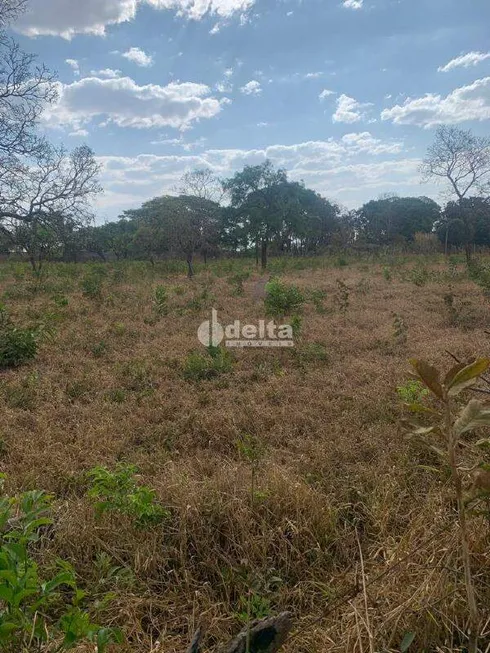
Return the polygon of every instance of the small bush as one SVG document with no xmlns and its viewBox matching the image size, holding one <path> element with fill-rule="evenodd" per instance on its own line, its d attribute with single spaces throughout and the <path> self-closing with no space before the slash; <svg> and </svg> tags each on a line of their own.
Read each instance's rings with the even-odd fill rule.
<svg viewBox="0 0 490 653">
<path fill-rule="evenodd" d="M 134 476 L 138 471 L 136 466 L 124 464 L 119 464 L 113 472 L 104 467 L 98 466 L 89 471 L 90 488 L 87 495 L 96 501 L 95 507 L 98 515 L 108 512 L 118 512 L 130 516 L 138 527 L 147 527 L 161 523 L 170 516 L 169 511 L 157 502 L 154 490 L 138 484 Z"/>
<path fill-rule="evenodd" d="M 59 560 L 53 569 L 41 567 L 32 557 L 32 549 L 40 539 L 42 530 L 52 523 L 50 512 L 51 497 L 40 491 L 31 491 L 16 497 L 0 496 L 0 566 L 2 582 L 0 588 L 1 592 L 0 611 L 0 649 L 6 653 L 18 653 L 22 651 L 65 651 L 82 642 L 91 642 L 100 653 L 106 651 L 109 644 L 122 642 L 122 635 L 118 630 L 102 628 L 92 622 L 88 613 L 81 606 L 85 593 L 78 589 L 74 570 L 69 563 Z"/>
<path fill-rule="evenodd" d="M 83 294 L 87 297 L 91 299 L 100 300 L 102 297 L 102 275 L 97 273 L 96 271 L 90 271 L 83 277 L 80 284 Z"/>
<path fill-rule="evenodd" d="M 38 348 L 37 330 L 33 329 L 23 329 L 14 326 L 4 308 L 0 308 L 0 368 L 17 367 L 35 358 Z"/>
<path fill-rule="evenodd" d="M 168 295 L 165 286 L 160 285 L 155 288 L 153 295 L 153 305 L 155 313 L 159 316 L 167 315 L 168 311 Z"/>
<path fill-rule="evenodd" d="M 305 302 L 305 298 L 302 292 L 296 286 L 285 284 L 275 279 L 266 284 L 266 296 L 264 301 L 267 313 L 272 316 L 279 316 L 289 315 L 300 312 Z"/>
<path fill-rule="evenodd" d="M 189 354 L 184 364 L 183 373 L 185 379 L 193 381 L 209 380 L 232 370 L 232 359 L 229 352 L 219 347 L 209 347 L 206 355 L 194 352 Z"/>
<path fill-rule="evenodd" d="M 426 396 L 427 397 L 430 393 L 419 380 L 409 380 L 403 385 L 399 386 L 396 390 L 399 397 L 405 404 L 420 404 Z"/>
<path fill-rule="evenodd" d="M 309 342 L 296 347 L 294 350 L 297 366 L 301 368 L 306 368 L 310 367 L 316 363 L 327 364 L 329 363 L 330 357 L 324 344 L 317 342 Z"/>
</svg>

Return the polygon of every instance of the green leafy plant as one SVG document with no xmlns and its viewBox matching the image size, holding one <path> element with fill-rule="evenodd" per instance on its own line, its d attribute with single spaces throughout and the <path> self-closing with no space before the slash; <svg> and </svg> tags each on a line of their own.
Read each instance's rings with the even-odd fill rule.
<svg viewBox="0 0 490 653">
<path fill-rule="evenodd" d="M 390 268 L 386 266 L 384 266 L 383 269 L 383 276 L 386 281 L 391 282 L 392 280 L 392 274 Z"/>
<path fill-rule="evenodd" d="M 456 403 L 456 397 L 464 390 L 474 385 L 490 366 L 490 359 L 482 359 L 467 363 L 459 363 L 451 368 L 442 379 L 439 370 L 422 360 L 413 359 L 411 363 L 417 376 L 433 396 L 440 406 L 440 412 L 422 405 L 418 405 L 418 412 L 429 417 L 430 424 L 412 424 L 411 434 L 425 441 L 430 436 L 429 442 L 431 447 L 449 467 L 456 501 L 469 616 L 468 653 L 477 653 L 479 636 L 480 616 L 475 593 L 470 554 L 470 540 L 467 522 L 467 511 L 464 493 L 464 485 L 466 470 L 462 463 L 462 436 L 477 428 L 490 425 L 490 407 L 482 404 L 479 400 L 473 399 L 461 408 Z M 480 462 L 476 467 L 487 471 L 490 467 Z M 436 446 L 431 442 L 435 439 L 440 442 L 442 446 Z M 470 446 L 465 439 L 465 450 Z"/>
<path fill-rule="evenodd" d="M 195 352 L 191 352 L 186 359 L 183 368 L 183 374 L 185 379 L 193 381 L 210 380 L 224 373 L 230 372 L 232 368 L 233 360 L 229 352 L 221 347 L 215 347 L 209 346 L 206 354 Z"/>
<path fill-rule="evenodd" d="M 133 465 L 120 463 L 113 471 L 101 466 L 97 466 L 88 472 L 90 487 L 88 491 L 88 496 L 95 501 L 96 512 L 100 515 L 106 512 L 118 512 L 130 516 L 137 527 L 144 528 L 159 524 L 170 516 L 169 511 L 157 501 L 154 490 L 138 484 L 135 476 L 138 472 L 138 468 Z"/>
<path fill-rule="evenodd" d="M 424 286 L 428 281 L 430 276 L 428 270 L 424 267 L 418 266 L 409 271 L 408 276 L 409 281 L 410 281 L 418 287 Z"/>
<path fill-rule="evenodd" d="M 35 358 L 38 350 L 38 330 L 29 328 L 24 329 L 15 326 L 11 320 L 5 308 L 0 307 L 0 368 L 17 367 Z"/>
<path fill-rule="evenodd" d="M 162 285 L 158 285 L 155 289 L 153 295 L 153 307 L 155 312 L 158 316 L 162 316 L 168 314 L 168 295 L 166 287 Z"/>
<path fill-rule="evenodd" d="M 17 497 L 5 496 L 2 485 L 2 495 L 0 499 L 0 618 L 0 649 L 6 653 L 16 653 L 45 650 L 59 652 L 73 648 L 78 642 L 87 641 L 97 645 L 97 651 L 104 653 L 110 643 L 122 643 L 122 634 L 116 629 L 101 627 L 93 623 L 88 612 L 81 608 L 85 593 L 78 589 L 73 567 L 60 559 L 53 570 L 40 567 L 33 557 L 33 552 L 41 537 L 43 529 L 52 524 L 49 514 L 52 497 L 40 491 L 27 492 Z"/>
<path fill-rule="evenodd" d="M 272 279 L 266 286 L 266 296 L 264 300 L 266 311 L 268 315 L 280 317 L 286 315 L 296 314 L 300 312 L 305 302 L 305 297 L 301 291 L 295 286 L 280 282 L 278 279 Z"/>
<path fill-rule="evenodd" d="M 309 300 L 312 302 L 318 314 L 325 314 L 325 309 L 324 302 L 327 296 L 326 290 L 320 289 L 314 289 L 309 291 L 308 296 Z"/>
<path fill-rule="evenodd" d="M 404 384 L 395 388 L 400 399 L 408 406 L 419 404 L 430 394 L 429 390 L 419 381 L 415 379 L 410 379 Z"/>
<path fill-rule="evenodd" d="M 84 296 L 88 297 L 92 299 L 99 300 L 102 298 L 102 277 L 93 273 L 87 273 L 82 279 L 80 283 L 81 288 Z"/>
</svg>

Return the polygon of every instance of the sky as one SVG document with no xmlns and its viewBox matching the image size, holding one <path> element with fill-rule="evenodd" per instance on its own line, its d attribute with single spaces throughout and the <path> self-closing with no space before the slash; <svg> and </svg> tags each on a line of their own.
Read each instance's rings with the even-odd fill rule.
<svg viewBox="0 0 490 653">
<path fill-rule="evenodd" d="M 29 0 L 29 10 L 11 27 L 22 46 L 58 73 L 59 99 L 43 113 L 42 126 L 52 140 L 72 148 L 85 143 L 92 147 L 102 167 L 101 181 L 105 191 L 96 202 L 97 222 L 116 219 L 125 209 L 134 208 L 155 196 L 175 192 L 184 172 L 206 166 L 222 177 L 267 160 L 287 169 L 291 179 L 298 180 L 349 209 L 386 193 L 441 198 L 442 187 L 421 183 L 419 166 L 439 124 L 451 124 L 490 136 L 490 0 L 242 0 Z"/>
</svg>

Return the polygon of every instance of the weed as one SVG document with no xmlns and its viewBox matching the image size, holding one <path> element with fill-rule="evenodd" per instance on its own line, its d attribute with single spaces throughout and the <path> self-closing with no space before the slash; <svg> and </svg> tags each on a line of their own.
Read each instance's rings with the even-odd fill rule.
<svg viewBox="0 0 490 653">
<path fill-rule="evenodd" d="M 164 285 L 160 285 L 155 288 L 153 295 L 153 306 L 155 313 L 159 316 L 165 316 L 168 312 L 168 295 L 167 290 Z"/>
<path fill-rule="evenodd" d="M 125 402 L 126 398 L 126 394 L 124 390 L 118 388 L 107 391 L 106 396 L 107 400 L 117 404 L 121 404 Z"/>
<path fill-rule="evenodd" d="M 371 287 L 369 282 L 367 279 L 363 278 L 361 279 L 360 279 L 355 288 L 355 292 L 361 295 L 367 295 L 369 292 Z"/>
<path fill-rule="evenodd" d="M 103 341 L 99 341 L 92 346 L 91 351 L 91 352 L 95 358 L 102 358 L 107 352 L 107 344 Z"/>
<path fill-rule="evenodd" d="M 96 501 L 95 506 L 97 514 L 101 515 L 106 512 L 117 512 L 127 515 L 133 519 L 135 525 L 142 528 L 160 524 L 170 516 L 169 511 L 158 502 L 154 490 L 138 484 L 134 476 L 138 471 L 136 466 L 124 464 L 119 464 L 114 471 L 100 466 L 94 468 L 88 472 L 90 487 L 88 491 L 88 496 Z"/>
<path fill-rule="evenodd" d="M 403 345 L 407 343 L 408 328 L 402 316 L 393 312 L 393 338 L 396 345 Z"/>
<path fill-rule="evenodd" d="M 343 256 L 339 256 L 335 259 L 334 263 L 334 267 L 341 268 L 348 266 L 348 262 L 346 258 Z"/>
<path fill-rule="evenodd" d="M 326 300 L 327 294 L 325 290 L 319 289 L 309 290 L 308 297 L 315 307 L 316 311 L 320 314 L 324 314 L 326 311 L 324 304 L 325 298 Z"/>
<path fill-rule="evenodd" d="M 81 606 L 85 593 L 78 589 L 74 571 L 69 563 L 59 560 L 54 570 L 41 567 L 32 558 L 32 550 L 40 539 L 42 530 L 52 523 L 49 513 L 52 497 L 40 491 L 31 491 L 16 497 L 1 496 L 0 501 L 0 566 L 2 578 L 0 612 L 0 642 L 2 650 L 8 653 L 31 650 L 40 650 L 64 651 L 72 648 L 78 643 L 85 641 L 95 644 L 99 652 L 103 653 L 111 643 L 122 643 L 122 634 L 114 629 L 102 628 L 92 622 L 88 613 Z"/>
<path fill-rule="evenodd" d="M 228 282 L 233 288 L 233 295 L 238 296 L 242 296 L 244 293 L 244 282 L 247 281 L 250 276 L 250 272 L 239 272 L 229 277 Z"/>
<path fill-rule="evenodd" d="M 422 402 L 430 393 L 420 381 L 414 379 L 410 379 L 404 384 L 396 388 L 397 394 L 404 404 L 409 405 L 421 404 Z"/>
<path fill-rule="evenodd" d="M 87 273 L 82 279 L 80 284 L 82 291 L 83 295 L 91 299 L 98 300 L 102 299 L 102 277 L 93 273 Z"/>
<path fill-rule="evenodd" d="M 230 372 L 232 368 L 232 359 L 230 353 L 223 348 L 210 346 L 207 350 L 207 354 L 192 352 L 188 355 L 183 367 L 183 374 L 185 379 L 193 381 L 210 380 L 224 373 Z"/>
<path fill-rule="evenodd" d="M 12 408 L 27 410 L 32 410 L 35 408 L 37 396 L 37 389 L 39 377 L 37 373 L 33 372 L 19 382 L 6 385 L 3 389 L 3 393 L 7 404 Z"/>
<path fill-rule="evenodd" d="M 5 309 L 0 306 L 0 368 L 17 367 L 35 358 L 38 350 L 38 332 L 34 329 L 24 329 L 16 327 L 10 319 Z"/>
<path fill-rule="evenodd" d="M 120 366 L 119 373 L 121 381 L 123 384 L 125 389 L 134 392 L 152 392 L 156 387 L 156 383 L 155 383 L 150 365 L 146 361 L 138 360 L 133 360 L 125 363 Z"/>
<path fill-rule="evenodd" d="M 421 287 L 426 285 L 429 279 L 429 273 L 426 267 L 418 266 L 409 271 L 407 279 L 418 287 Z"/>
<path fill-rule="evenodd" d="M 386 266 L 384 266 L 383 269 L 383 275 L 384 279 L 388 282 L 391 282 L 392 280 L 392 274 L 390 268 Z"/>
<path fill-rule="evenodd" d="M 318 363 L 325 364 L 329 363 L 330 358 L 328 354 L 326 346 L 322 343 L 316 342 L 307 342 L 295 347 L 294 354 L 298 368 L 307 369 Z"/>
<path fill-rule="evenodd" d="M 336 282 L 337 286 L 337 290 L 335 294 L 335 302 L 340 312 L 345 316 L 349 307 L 350 299 L 350 290 L 343 280 L 337 278 Z"/>
<path fill-rule="evenodd" d="M 295 286 L 283 283 L 275 278 L 266 285 L 266 296 L 264 300 L 267 314 L 273 316 L 279 317 L 300 312 L 305 301 L 303 293 Z"/>
</svg>

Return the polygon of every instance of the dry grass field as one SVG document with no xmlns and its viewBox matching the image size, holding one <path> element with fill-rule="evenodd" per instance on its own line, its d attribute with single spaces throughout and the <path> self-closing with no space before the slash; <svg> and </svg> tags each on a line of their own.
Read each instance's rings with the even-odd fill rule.
<svg viewBox="0 0 490 653">
<path fill-rule="evenodd" d="M 468 278 L 463 260 L 448 262 L 441 257 L 395 257 L 379 260 L 348 259 L 272 260 L 271 273 L 307 294 L 294 349 L 236 349 L 211 378 L 199 378 L 191 353 L 207 356 L 195 333 L 214 307 L 222 322 L 255 323 L 264 316 L 264 279 L 250 261 L 220 261 L 203 268 L 189 281 L 175 264 L 52 265 L 38 289 L 24 265 L 4 263 L 0 269 L 1 300 L 17 325 L 44 324 L 46 332 L 35 361 L 0 373 L 0 471 L 6 474 L 6 492 L 41 488 L 54 495 L 54 525 L 47 530 L 35 555 L 45 565 L 59 557 L 72 562 L 98 622 L 122 627 L 127 641 L 116 650 L 135 653 L 184 653 L 197 626 L 205 627 L 205 651 L 214 651 L 242 627 L 249 604 L 254 617 L 291 610 L 296 628 L 284 651 L 298 653 L 398 651 L 407 632 L 416 635 L 410 651 L 464 651 L 467 608 L 453 495 L 445 467 L 429 448 L 406 437 L 402 422 L 405 412 L 396 389 L 409 381 L 409 358 L 424 358 L 446 370 L 453 364 L 446 350 L 463 359 L 490 354 L 489 298 Z M 139 527 L 130 516 L 110 510 L 99 516 L 89 495 L 88 471 L 99 465 L 114 471 L 121 462 L 136 465 L 138 483 L 153 489 L 167 516 L 155 526 Z M 479 605 L 484 616 L 482 650 L 490 650 L 490 525 L 485 516 L 471 516 L 471 551 Z M 154 293 L 159 284 L 166 287 L 168 300 L 162 316 L 155 310 Z M 98 280 L 95 290 L 83 281 L 92 273 Z"/>
</svg>

